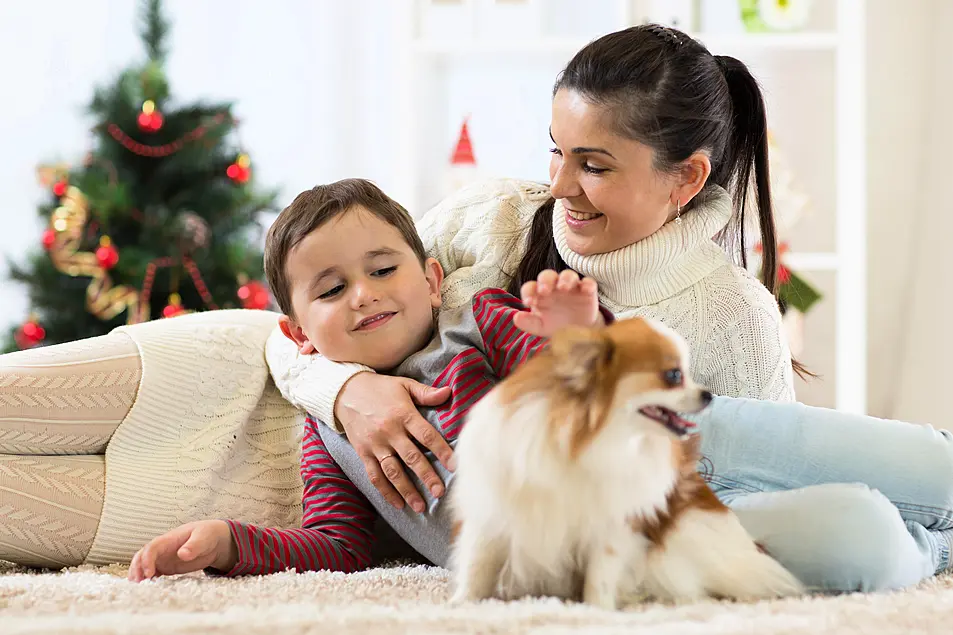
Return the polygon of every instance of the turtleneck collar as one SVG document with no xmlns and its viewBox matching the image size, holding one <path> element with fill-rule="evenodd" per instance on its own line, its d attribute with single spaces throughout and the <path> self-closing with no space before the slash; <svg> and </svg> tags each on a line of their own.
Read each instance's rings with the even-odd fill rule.
<svg viewBox="0 0 953 635">
<path fill-rule="evenodd" d="M 713 241 L 713 237 L 727 225 L 732 215 L 732 201 L 727 192 L 720 187 L 709 193 L 701 204 L 682 216 L 682 223 L 669 222 L 658 231 L 638 242 L 611 252 L 586 256 L 575 253 L 567 245 L 565 211 L 561 200 L 557 200 L 553 209 L 553 234 L 558 251 L 567 265 L 582 275 L 593 278 L 599 285 L 600 297 L 612 309 L 652 305 L 674 296 L 697 283 L 726 262 L 729 256 Z"/>
</svg>

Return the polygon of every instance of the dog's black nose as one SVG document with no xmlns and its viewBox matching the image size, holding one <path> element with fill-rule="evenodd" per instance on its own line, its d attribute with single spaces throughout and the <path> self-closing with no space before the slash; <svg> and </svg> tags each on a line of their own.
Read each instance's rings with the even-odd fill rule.
<svg viewBox="0 0 953 635">
<path fill-rule="evenodd" d="M 710 404 L 713 399 L 713 396 L 711 392 L 707 390 L 702 390 L 700 394 L 700 398 L 704 405 Z"/>
</svg>

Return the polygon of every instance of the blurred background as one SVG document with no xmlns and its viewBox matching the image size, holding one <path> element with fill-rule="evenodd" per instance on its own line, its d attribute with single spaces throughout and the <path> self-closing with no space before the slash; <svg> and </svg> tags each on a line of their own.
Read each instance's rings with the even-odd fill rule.
<svg viewBox="0 0 953 635">
<path fill-rule="evenodd" d="M 644 21 L 667 23 L 697 35 L 715 54 L 731 54 L 748 63 L 765 88 L 771 130 L 773 183 L 785 252 L 786 324 L 799 357 L 820 378 L 797 386 L 801 402 L 948 427 L 953 418 L 946 401 L 953 342 L 948 326 L 952 286 L 944 266 L 953 223 L 947 200 L 947 151 L 953 144 L 953 121 L 947 113 L 953 82 L 945 36 L 953 25 L 953 3 L 943 0 L 392 0 L 166 0 L 161 6 L 170 28 L 163 41 L 166 53 L 151 66 L 140 33 L 145 5 L 124 0 L 39 0 L 0 5 L 0 68 L 5 98 L 0 101 L 0 253 L 43 293 L 0 275 L 0 327 L 9 327 L 16 349 L 50 343 L 74 321 L 95 330 L 126 322 L 135 309 L 148 318 L 219 306 L 268 306 L 253 262 L 265 228 L 295 194 L 318 183 L 353 176 L 370 178 L 418 215 L 459 184 L 477 178 L 505 176 L 548 180 L 550 90 L 556 75 L 576 50 L 598 35 Z M 164 218 L 176 227 L 175 249 L 127 244 L 130 230 L 118 220 L 123 207 L 149 194 L 149 207 L 124 216 Z M 190 177 L 193 191 L 220 192 L 220 197 L 156 200 L 149 178 L 180 179 Z M 113 304 L 52 309 L 61 282 L 80 294 L 107 294 Z M 97 88 L 112 87 L 129 67 L 142 84 L 117 90 L 99 112 L 88 109 Z M 68 187 L 90 190 L 82 231 L 67 239 L 82 207 Z M 151 162 L 182 151 L 175 173 L 154 171 Z M 97 177 L 104 183 L 101 208 L 114 210 L 95 230 Z M 125 191 L 116 187 L 115 171 L 139 179 Z M 167 95 L 147 81 L 153 71 L 169 85 Z M 83 276 L 77 262 L 113 274 Z M 189 148 L 201 139 L 214 161 Z M 157 226 L 134 239 L 165 233 Z M 219 206 L 215 217 L 201 206 Z"/>
</svg>

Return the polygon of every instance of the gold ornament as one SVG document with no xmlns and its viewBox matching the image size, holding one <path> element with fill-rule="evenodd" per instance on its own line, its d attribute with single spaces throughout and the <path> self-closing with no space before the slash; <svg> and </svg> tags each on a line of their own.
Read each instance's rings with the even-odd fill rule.
<svg viewBox="0 0 953 635">
<path fill-rule="evenodd" d="M 64 179 L 68 176 L 70 165 L 62 162 L 54 164 L 42 164 L 37 167 L 37 177 L 39 182 L 45 187 L 50 187 L 55 183 Z"/>
<path fill-rule="evenodd" d="M 86 291 L 86 305 L 88 311 L 102 320 L 109 320 L 127 310 L 127 325 L 146 321 L 149 316 L 149 307 L 141 302 L 138 290 L 128 285 L 113 286 L 112 281 L 106 270 L 101 267 L 95 253 L 79 251 L 89 214 L 87 199 L 77 187 L 70 186 L 61 200 L 61 205 L 52 215 L 51 224 L 60 234 L 55 246 L 49 252 L 51 260 L 58 270 L 73 277 L 87 276 L 92 278 Z"/>
</svg>

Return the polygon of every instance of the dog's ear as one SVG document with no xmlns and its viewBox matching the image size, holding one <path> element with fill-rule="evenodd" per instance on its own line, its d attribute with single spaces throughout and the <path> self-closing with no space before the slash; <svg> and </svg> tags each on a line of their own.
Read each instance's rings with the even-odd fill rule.
<svg viewBox="0 0 953 635">
<path fill-rule="evenodd" d="M 604 333 L 604 329 L 569 327 L 558 332 L 552 339 L 551 348 L 554 359 L 554 370 L 558 378 L 562 379 L 571 390 L 585 391 L 598 375 L 600 370 L 611 362 L 614 351 L 614 344 Z"/>
</svg>

